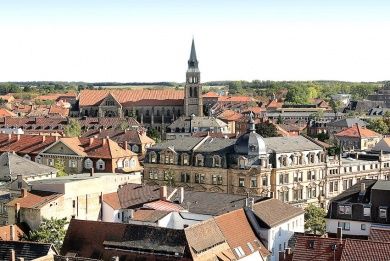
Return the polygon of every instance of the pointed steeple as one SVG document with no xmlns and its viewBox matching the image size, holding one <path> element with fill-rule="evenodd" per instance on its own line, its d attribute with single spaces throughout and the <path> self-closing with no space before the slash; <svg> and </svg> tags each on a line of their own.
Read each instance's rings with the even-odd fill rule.
<svg viewBox="0 0 390 261">
<path fill-rule="evenodd" d="M 198 59 L 197 61 L 195 46 L 194 39 L 193 37 L 192 41 L 190 57 L 188 61 L 188 69 L 193 68 L 198 69 Z"/>
<path fill-rule="evenodd" d="M 249 115 L 248 128 L 248 132 L 252 132 L 255 133 L 255 131 L 256 133 L 255 122 L 253 118 L 254 116 L 252 112 L 251 111 Z"/>
</svg>

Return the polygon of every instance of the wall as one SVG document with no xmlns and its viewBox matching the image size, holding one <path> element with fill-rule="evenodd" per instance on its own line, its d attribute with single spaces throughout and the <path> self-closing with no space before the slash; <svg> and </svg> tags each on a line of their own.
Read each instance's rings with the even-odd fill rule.
<svg viewBox="0 0 390 261">
<path fill-rule="evenodd" d="M 366 236 L 370 235 L 371 223 L 367 222 L 348 220 L 330 219 L 326 219 L 326 232 L 328 233 L 332 233 L 337 234 L 337 229 L 339 221 L 340 222 L 346 222 L 350 223 L 350 229 L 349 231 L 345 230 L 342 231 L 343 234 L 348 235 Z M 361 230 L 361 225 L 363 224 L 367 225 L 365 230 Z"/>
</svg>

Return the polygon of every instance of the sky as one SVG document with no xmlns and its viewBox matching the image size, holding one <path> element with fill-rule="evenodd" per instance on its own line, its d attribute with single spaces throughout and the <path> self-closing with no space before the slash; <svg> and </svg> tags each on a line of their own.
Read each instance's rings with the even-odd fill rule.
<svg viewBox="0 0 390 261">
<path fill-rule="evenodd" d="M 372 81 L 390 80 L 390 1 L 368 0 L 364 1 L 330 0 L 191 0 L 65 0 L 0 0 L 0 81 L 75 81 L 98 82 L 104 81 L 133 82 L 184 81 L 192 37 L 194 37 L 203 82 L 218 80 L 317 80 Z"/>
</svg>

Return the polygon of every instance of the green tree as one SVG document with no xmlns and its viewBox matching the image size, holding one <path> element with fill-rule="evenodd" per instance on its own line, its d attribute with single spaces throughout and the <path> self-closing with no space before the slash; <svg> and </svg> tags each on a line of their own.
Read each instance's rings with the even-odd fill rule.
<svg viewBox="0 0 390 261">
<path fill-rule="evenodd" d="M 156 143 L 162 142 L 161 141 L 161 136 L 160 134 L 156 129 L 152 128 L 149 131 L 148 129 L 147 135 L 151 138 L 156 141 Z"/>
<path fill-rule="evenodd" d="M 164 181 L 165 185 L 173 187 L 176 185 L 174 172 L 170 169 L 164 174 Z"/>
<path fill-rule="evenodd" d="M 81 134 L 81 127 L 80 123 L 76 120 L 75 119 L 71 119 L 69 124 L 65 126 L 64 131 L 65 136 L 70 137 L 79 137 Z"/>
<path fill-rule="evenodd" d="M 286 96 L 286 101 L 295 104 L 306 104 L 308 103 L 309 93 L 308 89 L 304 86 L 293 86 L 293 87 L 288 89 L 288 92 Z"/>
<path fill-rule="evenodd" d="M 39 227 L 35 230 L 30 232 L 26 239 L 26 240 L 30 241 L 46 243 L 51 243 L 59 250 L 63 243 L 65 237 L 66 231 L 65 227 L 68 223 L 67 218 L 59 219 L 53 219 L 55 218 L 47 219 L 43 218 L 43 220 Z"/>
<path fill-rule="evenodd" d="M 316 235 L 319 234 L 321 235 L 325 233 L 326 229 L 326 224 L 325 219 L 326 213 L 324 209 L 316 206 L 310 203 L 308 207 L 306 207 L 304 216 L 305 220 L 305 230 Z"/>
<path fill-rule="evenodd" d="M 275 137 L 279 136 L 277 129 L 274 124 L 270 123 L 261 123 L 256 126 L 256 132 L 261 135 L 261 136 L 265 138 L 268 137 Z"/>
<path fill-rule="evenodd" d="M 279 114 L 277 120 L 277 124 L 283 124 L 283 120 L 281 114 Z"/>
<path fill-rule="evenodd" d="M 368 128 L 378 133 L 386 135 L 387 134 L 389 134 L 389 125 L 385 122 L 383 118 L 377 118 L 375 119 L 371 119 L 368 124 L 367 128 Z"/>
<path fill-rule="evenodd" d="M 243 92 L 242 82 L 240 81 L 233 81 L 229 83 L 229 93 L 232 94 L 238 94 Z"/>
<path fill-rule="evenodd" d="M 67 176 L 68 175 L 65 170 L 64 161 L 62 160 L 56 159 L 54 164 L 54 168 L 56 168 L 58 172 L 57 171 L 57 176 L 59 177 L 63 176 Z"/>
</svg>

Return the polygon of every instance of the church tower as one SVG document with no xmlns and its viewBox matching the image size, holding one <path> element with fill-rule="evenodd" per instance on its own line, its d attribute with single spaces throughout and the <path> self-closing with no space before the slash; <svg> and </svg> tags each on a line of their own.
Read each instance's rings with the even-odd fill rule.
<svg viewBox="0 0 390 261">
<path fill-rule="evenodd" d="M 186 74 L 185 95 L 184 102 L 185 116 L 190 116 L 193 114 L 196 116 L 203 116 L 203 109 L 202 90 L 202 86 L 200 83 L 200 72 L 198 68 L 198 61 L 196 55 L 194 40 L 193 38 L 192 43 L 190 57 L 188 61 L 188 68 Z"/>
</svg>

